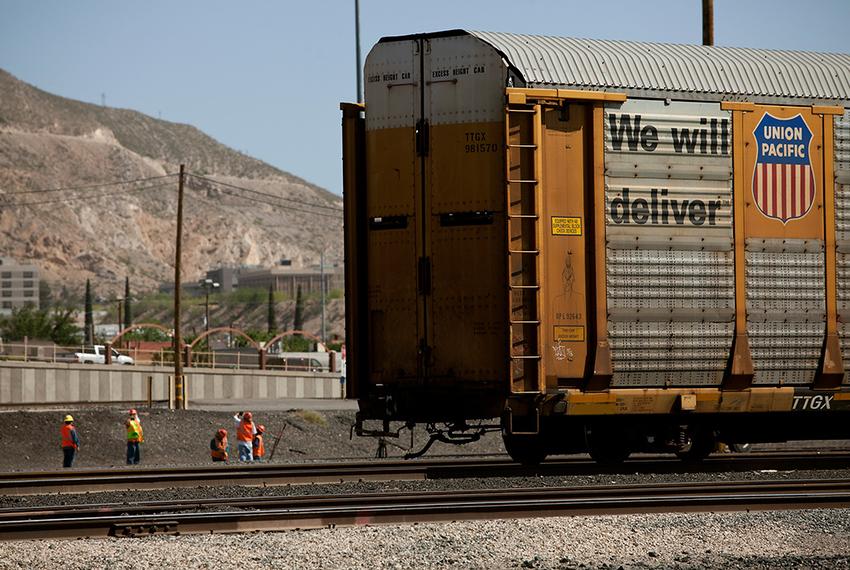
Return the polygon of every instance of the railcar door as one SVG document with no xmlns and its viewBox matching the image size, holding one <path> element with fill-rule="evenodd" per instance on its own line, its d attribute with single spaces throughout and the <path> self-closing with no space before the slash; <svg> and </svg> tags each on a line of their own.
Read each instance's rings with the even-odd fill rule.
<svg viewBox="0 0 850 570">
<path fill-rule="evenodd" d="M 368 239 L 368 292 L 370 379 L 373 384 L 414 382 L 451 389 L 459 384 L 502 385 L 507 374 L 504 148 L 504 119 L 506 68 L 496 52 L 470 35 L 445 37 L 400 39 L 377 44 L 366 62 L 366 136 Z"/>
<path fill-rule="evenodd" d="M 365 94 L 368 107 L 366 115 L 366 206 L 368 222 L 368 266 L 367 270 L 369 378 L 373 385 L 418 377 L 417 358 L 420 334 L 420 302 L 417 285 L 418 234 L 417 209 L 421 169 L 415 146 L 417 122 L 421 114 L 420 72 L 420 42 L 415 40 L 380 43 L 369 54 L 365 68 Z"/>
<path fill-rule="evenodd" d="M 497 382 L 502 387 L 507 374 L 505 186 L 504 121 L 506 69 L 498 54 L 479 40 L 469 36 L 453 36 L 423 40 L 423 127 L 428 139 L 423 157 L 421 209 L 420 292 L 425 326 L 420 330 L 425 373 L 431 382 L 483 387 Z"/>
</svg>

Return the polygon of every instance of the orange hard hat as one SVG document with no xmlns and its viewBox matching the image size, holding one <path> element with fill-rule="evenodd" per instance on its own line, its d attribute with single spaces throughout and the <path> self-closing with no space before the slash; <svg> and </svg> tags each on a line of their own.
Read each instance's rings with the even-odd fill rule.
<svg viewBox="0 0 850 570">
<path fill-rule="evenodd" d="M 265 428 L 263 424 L 257 426 L 257 430 L 259 433 L 263 433 L 265 432 Z"/>
<path fill-rule="evenodd" d="M 224 438 L 227 434 L 227 431 L 224 429 L 219 429 L 216 434 L 216 436 L 220 439 Z"/>
<path fill-rule="evenodd" d="M 251 421 L 253 416 L 252 417 L 252 413 L 250 411 L 246 411 L 243 415 L 243 419 L 247 421 Z"/>
</svg>

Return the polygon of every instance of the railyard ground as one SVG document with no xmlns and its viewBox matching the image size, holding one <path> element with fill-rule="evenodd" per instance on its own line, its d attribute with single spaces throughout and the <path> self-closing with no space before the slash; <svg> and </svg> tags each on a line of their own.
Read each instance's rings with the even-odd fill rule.
<svg viewBox="0 0 850 570">
<path fill-rule="evenodd" d="M 322 460 L 368 460 L 375 456 L 377 443 L 373 438 L 351 437 L 357 406 L 355 401 L 298 399 L 280 402 L 258 401 L 237 401 L 226 405 L 219 402 L 193 402 L 189 410 L 169 411 L 160 403 L 152 407 L 138 406 L 146 440 L 142 445 L 142 465 L 151 467 L 186 466 L 210 463 L 209 442 L 216 430 L 222 427 L 229 431 L 231 462 L 236 458 L 233 415 L 239 410 L 252 410 L 258 423 L 267 427 L 266 450 L 270 454 L 277 435 L 281 434 L 280 441 L 272 459 L 273 463 L 295 463 Z M 74 468 L 109 468 L 125 466 L 126 443 L 124 423 L 128 408 L 126 404 L 75 409 L 55 408 L 50 409 L 0 410 L 0 472 L 62 469 L 59 428 L 66 412 L 74 416 L 82 445 Z M 500 434 L 491 431 L 478 442 L 460 446 L 435 442 L 425 457 L 445 455 L 506 455 Z M 388 440 L 387 455 L 399 459 L 410 445 L 409 432 L 404 431 L 401 438 Z M 850 441 L 828 441 L 824 442 L 794 442 L 787 444 L 794 448 L 807 447 L 850 448 Z M 420 449 L 428 441 L 423 429 L 419 425 L 415 431 L 414 450 Z M 786 444 L 759 444 L 753 450 L 785 446 Z"/>
<path fill-rule="evenodd" d="M 350 437 L 357 405 L 353 402 L 337 400 L 294 400 L 278 404 L 251 402 L 235 402 L 231 405 L 195 403 L 189 411 L 170 411 L 161 407 L 137 407 L 144 430 L 145 440 L 141 448 L 142 466 L 187 466 L 210 463 L 209 442 L 217 428 L 226 428 L 230 435 L 231 460 L 236 456 L 232 416 L 238 410 L 252 410 L 256 420 L 267 428 L 266 449 L 270 454 L 277 434 L 282 434 L 272 462 L 291 463 L 338 459 L 365 460 L 375 456 L 376 442 L 368 438 Z M 62 461 L 59 430 L 65 413 L 73 415 L 82 444 L 74 468 L 103 468 L 118 467 L 125 464 L 126 443 L 124 422 L 128 407 L 123 405 L 80 409 L 0 411 L 0 471 L 31 471 L 61 469 Z M 436 443 L 428 455 L 455 454 L 504 453 L 500 435 L 493 432 L 470 446 L 454 446 Z M 390 457 L 400 457 L 404 452 L 393 444 L 409 445 L 409 434 L 398 440 L 393 440 L 387 450 Z M 415 442 L 420 446 L 427 440 L 420 429 Z"/>
<path fill-rule="evenodd" d="M 688 568 L 757 569 L 790 568 L 850 568 L 850 511 L 845 509 L 740 513 L 654 514 L 327 528 L 304 532 L 266 533 L 228 535 L 75 540 L 71 549 L 61 540 L 14 541 L 4 544 L 0 568 L 139 568 L 324 568 L 403 569 L 438 568 L 633 569 Z M 374 456 L 374 441 L 349 436 L 356 409 L 352 402 L 300 400 L 278 407 L 251 401 L 176 412 L 138 407 L 147 437 L 142 452 L 142 465 L 183 466 L 209 463 L 208 442 L 217 427 L 232 429 L 234 411 L 250 408 L 273 435 L 286 426 L 274 462 L 304 462 L 323 459 L 366 459 Z M 76 410 L 0 411 L 0 471 L 61 469 L 58 429 L 65 412 L 75 416 L 83 444 L 78 468 L 124 466 L 124 426 L 126 405 Z M 359 493 L 415 487 L 433 491 L 457 485 L 486 487 L 557 485 L 596 485 L 645 482 L 646 474 L 628 473 L 615 476 L 608 474 L 569 478 L 536 476 L 513 481 L 499 479 L 474 481 L 354 482 L 340 485 L 161 490 L 151 492 L 129 491 L 76 496 L 4 497 L 3 506 L 75 501 L 128 502 L 192 497 L 343 492 Z M 428 456 L 451 453 L 503 453 L 500 435 L 496 432 L 469 446 L 458 447 L 435 444 Z M 709 478 L 753 479 L 783 477 L 838 476 L 834 473 L 711 473 Z M 403 451 L 390 445 L 388 454 L 398 457 Z M 418 433 L 418 446 L 424 443 L 423 434 Z"/>
</svg>

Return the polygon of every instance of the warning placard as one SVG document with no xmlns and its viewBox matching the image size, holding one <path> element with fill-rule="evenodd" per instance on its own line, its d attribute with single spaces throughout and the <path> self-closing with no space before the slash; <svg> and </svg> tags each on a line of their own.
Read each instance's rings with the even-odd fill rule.
<svg viewBox="0 0 850 570">
<path fill-rule="evenodd" d="M 553 216 L 551 219 L 552 231 L 552 235 L 582 236 L 582 217 L 557 217 Z"/>
<path fill-rule="evenodd" d="M 584 342 L 585 338 L 585 333 L 584 326 L 568 326 L 560 325 L 558 326 L 554 326 L 554 340 L 564 342 Z"/>
</svg>

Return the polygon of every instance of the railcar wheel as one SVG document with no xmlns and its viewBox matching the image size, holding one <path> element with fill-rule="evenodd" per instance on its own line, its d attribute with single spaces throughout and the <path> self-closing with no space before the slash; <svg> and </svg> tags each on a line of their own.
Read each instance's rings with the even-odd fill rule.
<svg viewBox="0 0 850 570">
<path fill-rule="evenodd" d="M 693 463 L 697 463 L 708 457 L 715 449 L 716 445 L 716 441 L 714 437 L 711 433 L 703 432 L 690 433 L 690 444 L 676 452 L 677 457 L 686 462 Z"/>
<path fill-rule="evenodd" d="M 588 452 L 592 459 L 601 465 L 618 465 L 624 462 L 631 455 L 631 450 L 622 444 L 599 447 L 591 447 Z"/>
<path fill-rule="evenodd" d="M 503 433 L 503 441 L 506 450 L 511 459 L 525 466 L 534 466 L 538 465 L 544 461 L 547 454 L 540 435 L 518 435 Z"/>
<path fill-rule="evenodd" d="M 625 433 L 609 428 L 603 428 L 590 426 L 586 435 L 587 439 L 588 452 L 592 459 L 602 465 L 618 465 L 624 462 L 630 455 L 632 450 Z"/>
</svg>

